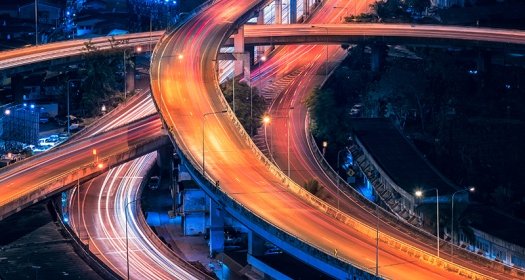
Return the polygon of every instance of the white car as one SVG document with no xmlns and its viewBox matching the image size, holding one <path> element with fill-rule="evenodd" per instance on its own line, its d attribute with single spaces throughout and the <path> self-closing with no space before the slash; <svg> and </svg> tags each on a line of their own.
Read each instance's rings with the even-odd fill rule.
<svg viewBox="0 0 525 280">
<path fill-rule="evenodd" d="M 38 144 L 39 146 L 48 147 L 50 148 L 55 146 L 56 142 L 51 141 L 47 138 L 40 138 Z"/>
</svg>

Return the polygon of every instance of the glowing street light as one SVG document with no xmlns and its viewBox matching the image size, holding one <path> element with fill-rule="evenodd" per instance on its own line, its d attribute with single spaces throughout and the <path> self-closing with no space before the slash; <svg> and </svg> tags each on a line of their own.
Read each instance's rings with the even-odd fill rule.
<svg viewBox="0 0 525 280">
<path fill-rule="evenodd" d="M 422 190 L 416 190 L 415 193 L 416 197 L 422 197 L 424 192 L 435 190 L 436 192 L 436 224 L 437 230 L 436 234 L 437 242 L 437 255 L 438 259 L 440 257 L 439 238 L 439 193 L 437 188 L 432 188 L 434 189 Z"/>
<path fill-rule="evenodd" d="M 454 246 L 455 242 L 453 241 L 455 240 L 454 235 L 454 197 L 457 193 L 464 192 L 469 192 L 471 193 L 475 191 L 475 187 L 472 186 L 466 189 L 459 190 L 453 193 L 451 199 L 451 234 L 452 238 L 451 240 L 452 244 L 451 249 L 451 256 L 453 259 L 453 254 Z"/>
<path fill-rule="evenodd" d="M 184 55 L 182 54 L 178 54 L 177 58 L 180 60 L 182 60 L 184 57 Z"/>
<path fill-rule="evenodd" d="M 322 144 L 323 149 L 322 152 L 323 158 L 325 155 L 326 149 L 328 145 L 328 142 L 327 141 L 323 141 Z"/>
</svg>

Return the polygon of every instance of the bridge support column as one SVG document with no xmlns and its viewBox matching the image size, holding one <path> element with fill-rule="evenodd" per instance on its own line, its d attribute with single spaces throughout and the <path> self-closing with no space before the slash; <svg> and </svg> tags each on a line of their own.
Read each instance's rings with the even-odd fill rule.
<svg viewBox="0 0 525 280">
<path fill-rule="evenodd" d="M 126 84 L 127 93 L 133 92 L 135 89 L 135 73 L 134 68 L 132 69 L 128 69 L 126 72 L 126 78 L 125 76 L 126 82 L 125 80 Z"/>
<path fill-rule="evenodd" d="M 253 63 L 256 56 L 257 57 L 264 53 L 265 49 L 265 46 L 256 46 L 256 50 L 255 52 L 254 59 L 250 59 L 250 67 Z M 264 23 L 264 8 L 260 10 L 259 13 L 257 20 L 257 24 L 259 25 L 263 25 Z"/>
<path fill-rule="evenodd" d="M 282 13 L 283 9 L 282 0 L 275 0 L 275 24 L 282 24 Z"/>
<path fill-rule="evenodd" d="M 235 77 L 243 73 L 243 60 L 241 55 L 244 55 L 245 48 L 244 39 L 244 26 L 240 26 L 237 31 L 237 32 L 234 36 L 234 55 L 236 59 L 234 63 L 234 75 Z"/>
<path fill-rule="evenodd" d="M 307 0 L 303 0 L 303 14 L 302 18 L 303 20 L 302 19 L 303 23 L 309 15 L 310 13 L 309 1 Z"/>
<path fill-rule="evenodd" d="M 218 253 L 224 252 L 224 211 L 221 206 L 210 198 L 208 198 L 210 202 L 209 204 L 210 206 L 209 212 L 210 222 L 210 233 L 209 238 L 210 256 L 214 256 Z"/>
<path fill-rule="evenodd" d="M 172 196 L 172 211 L 174 211 L 176 206 L 175 200 L 176 196 L 176 192 L 174 192 L 174 189 L 178 189 L 176 180 L 177 174 L 174 174 L 173 169 L 174 171 L 174 166 L 172 157 L 173 157 L 173 145 L 166 145 L 157 150 L 157 164 L 160 168 L 160 173 L 159 171 L 160 176 L 159 189 L 169 188 L 170 192 Z"/>
<path fill-rule="evenodd" d="M 289 3 L 289 23 L 292 24 L 297 22 L 297 0 L 290 0 Z"/>
<path fill-rule="evenodd" d="M 11 77 L 11 87 L 14 98 L 15 103 L 22 103 L 23 101 L 24 88 L 23 77 L 22 75 L 15 75 Z"/>
<path fill-rule="evenodd" d="M 479 51 L 478 54 L 478 58 L 477 56 L 476 62 L 478 74 L 482 74 L 486 72 L 488 72 L 491 62 L 491 55 L 489 52 L 485 51 Z"/>
<path fill-rule="evenodd" d="M 375 44 L 371 46 L 371 71 L 374 72 L 378 72 L 381 68 L 383 66 L 386 55 L 387 48 L 385 45 L 381 44 Z"/>
<path fill-rule="evenodd" d="M 265 244 L 265 240 L 258 235 L 254 232 L 250 230 L 248 232 L 248 254 L 254 256 L 260 256 L 264 254 L 266 249 Z"/>
</svg>

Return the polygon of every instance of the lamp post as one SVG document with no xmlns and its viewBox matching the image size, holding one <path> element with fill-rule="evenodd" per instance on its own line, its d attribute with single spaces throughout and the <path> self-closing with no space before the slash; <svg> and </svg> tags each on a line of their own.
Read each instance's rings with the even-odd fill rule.
<svg viewBox="0 0 525 280">
<path fill-rule="evenodd" d="M 232 109 L 234 116 L 235 114 L 235 68 L 232 73 Z"/>
<path fill-rule="evenodd" d="M 337 190 L 338 191 L 337 198 L 337 207 L 339 211 L 340 201 L 340 193 L 339 195 L 340 187 L 340 153 L 347 150 L 345 149 L 347 148 L 342 148 L 344 149 L 339 150 L 337 154 Z"/>
<path fill-rule="evenodd" d="M 130 204 L 137 201 L 141 199 L 142 198 L 138 198 L 132 201 L 128 202 L 126 198 L 125 212 L 125 228 L 126 246 L 126 257 L 127 275 L 127 279 L 130 279 L 129 258 L 129 250 L 128 231 L 128 209 L 127 211 L 129 204 Z"/>
<path fill-rule="evenodd" d="M 205 113 L 202 116 L 202 174 L 204 178 L 205 176 L 205 124 L 206 116 L 211 115 L 226 113 L 227 111 L 228 110 L 223 110 L 221 111 L 217 111 Z"/>
<path fill-rule="evenodd" d="M 35 31 L 35 45 L 38 45 L 38 0 L 35 0 Z"/>
<path fill-rule="evenodd" d="M 324 158 L 326 151 L 326 149 L 328 145 L 328 142 L 327 141 L 323 141 L 322 144 L 322 149 L 323 147 L 322 151 L 322 155 Z"/>
<path fill-rule="evenodd" d="M 475 191 L 475 187 L 468 187 L 470 188 L 466 189 L 459 190 L 453 193 L 451 199 L 451 240 L 452 244 L 451 249 L 451 258 L 453 259 L 454 256 L 453 253 L 455 243 L 454 240 L 455 240 L 454 235 L 454 196 L 459 193 L 462 192 L 471 192 L 471 193 Z"/>
<path fill-rule="evenodd" d="M 251 77 L 250 75 L 250 135 L 253 136 L 253 87 Z M 260 63 L 266 61 L 266 56 L 263 55 L 258 61 L 258 65 L 257 70 L 258 68 L 258 72 L 260 75 Z"/>
<path fill-rule="evenodd" d="M 70 103 L 69 86 L 71 81 L 68 80 L 67 83 L 66 87 L 67 87 L 67 106 L 67 129 L 68 137 L 70 137 Z"/>
<path fill-rule="evenodd" d="M 265 139 L 267 135 L 267 125 L 269 124 L 271 120 L 269 116 L 268 115 L 264 115 L 266 116 L 263 116 L 263 121 L 265 132 L 264 130 Z M 270 156 L 271 160 L 273 158 L 272 155 L 271 145 L 270 144 L 269 151 Z"/>
<path fill-rule="evenodd" d="M 66 89 L 66 93 L 67 111 L 67 128 L 68 138 L 70 135 L 70 96 L 70 86 L 72 82 L 77 81 L 82 81 L 79 79 L 70 79 L 72 80 L 67 80 Z"/>
<path fill-rule="evenodd" d="M 378 277 L 379 275 L 378 271 L 379 259 L 379 253 L 378 255 L 379 247 L 379 205 L 378 207 L 379 201 L 379 196 L 376 190 L 377 199 L 376 206 L 375 204 L 376 210 L 376 265 L 375 276 Z"/>
<path fill-rule="evenodd" d="M 123 64 L 124 82 L 124 100 L 126 99 L 127 95 L 127 84 L 126 67 L 127 67 L 126 62 L 126 49 L 124 49 L 123 54 Z"/>
<path fill-rule="evenodd" d="M 290 177 L 290 124 L 291 126 L 290 117 L 290 112 L 295 108 L 293 107 L 289 107 L 288 109 L 287 128 L 287 163 L 288 177 Z"/>
<path fill-rule="evenodd" d="M 434 189 L 421 190 L 417 190 L 415 193 L 416 197 L 422 197 L 423 193 L 428 191 L 435 190 L 436 192 L 436 226 L 437 230 L 436 234 L 437 244 L 437 255 L 438 259 L 440 257 L 439 238 L 439 193 L 437 188 L 432 188 Z"/>
<path fill-rule="evenodd" d="M 325 42 L 326 55 L 325 64 L 325 79 L 328 75 L 328 41 L 328 28 L 324 27 L 316 26 L 313 25 L 310 27 L 315 28 L 321 28 L 325 29 L 326 33 Z"/>
</svg>

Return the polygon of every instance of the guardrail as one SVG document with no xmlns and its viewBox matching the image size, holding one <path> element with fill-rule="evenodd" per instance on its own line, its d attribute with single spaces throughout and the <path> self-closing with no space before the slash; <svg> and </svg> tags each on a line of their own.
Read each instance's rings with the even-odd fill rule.
<svg viewBox="0 0 525 280">
<path fill-rule="evenodd" d="M 219 203 L 230 209 L 231 214 L 244 221 L 253 221 L 264 226 L 264 231 L 271 231 L 275 237 L 289 244 L 296 245 L 297 249 L 311 256 L 315 256 L 317 260 L 332 264 L 345 271 L 354 271 L 365 274 L 367 278 L 372 278 L 371 269 L 355 265 L 351 261 L 340 256 L 334 258 L 327 249 L 319 247 L 287 232 L 245 207 L 238 201 L 214 186 L 214 181 L 209 174 L 202 175 L 194 166 L 199 166 L 199 160 L 185 153 L 184 147 L 177 146 L 181 157 L 186 163 L 189 172 L 207 193 Z M 292 193 L 313 207 L 335 219 L 355 229 L 365 235 L 375 239 L 376 230 L 340 211 L 311 194 L 292 181 L 266 157 L 262 153 L 254 144 L 229 107 L 224 97 L 218 94 L 218 98 L 223 108 L 227 108 L 227 115 L 234 126 L 238 129 L 239 135 L 252 150 L 254 154 L 277 179 L 281 182 L 284 189 Z M 404 243 L 382 234 L 380 238 L 381 242 L 400 248 L 407 255 L 418 259 L 423 262 L 467 276 L 472 279 L 494 279 L 469 269 L 452 263 L 446 260 L 438 258 L 415 247 Z M 176 134 L 174 128 L 168 126 L 169 136 L 174 144 L 183 143 L 180 135 Z M 210 73 L 214 78 L 215 92 L 220 93 L 216 74 Z M 204 68 L 214 72 L 217 62 L 211 61 L 211 67 Z M 159 51 L 161 44 L 156 47 L 152 61 Z M 222 39 L 224 41 L 228 31 Z M 155 81 L 155 77 L 150 80 Z"/>
<path fill-rule="evenodd" d="M 72 229 L 68 225 L 63 222 L 61 212 L 54 201 L 52 201 L 53 209 L 57 217 L 59 224 L 63 230 L 63 234 L 72 240 L 71 244 L 77 254 L 81 258 L 94 270 L 102 277 L 105 279 L 114 280 L 124 279 L 116 273 L 92 253 L 87 249 L 85 245 L 77 236 Z"/>
<path fill-rule="evenodd" d="M 333 181 L 337 181 L 337 176 L 343 182 L 346 188 L 342 189 L 337 186 L 341 192 L 349 199 L 354 202 L 363 209 L 374 215 L 376 204 L 370 201 L 339 176 L 330 166 L 315 143 L 314 137 L 310 133 L 307 138 L 307 142 L 312 151 L 317 161 Z M 495 269 L 503 273 L 510 275 L 514 275 L 518 277 L 525 277 L 525 271 L 521 269 L 509 266 L 500 262 L 490 260 L 454 244 L 446 242 L 439 247 L 450 246 L 454 246 L 454 253 L 458 255 L 461 259 L 474 265 Z M 381 207 L 377 207 L 381 211 L 380 220 L 385 223 L 416 240 L 426 243 L 435 242 L 436 236 L 409 223 L 405 220 L 390 212 Z M 391 245 L 395 243 L 390 242 L 386 244 Z M 404 246 L 394 246 L 401 248 Z M 455 263 L 450 261 L 451 265 Z M 452 266 L 450 269 L 455 270 Z M 350 191 L 347 194 L 346 190 Z M 307 120 L 309 118 L 307 113 Z"/>
</svg>

